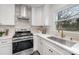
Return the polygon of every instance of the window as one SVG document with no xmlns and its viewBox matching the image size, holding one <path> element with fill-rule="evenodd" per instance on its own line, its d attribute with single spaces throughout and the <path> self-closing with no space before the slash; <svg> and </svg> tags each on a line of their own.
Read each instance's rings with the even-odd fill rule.
<svg viewBox="0 0 79 59">
<path fill-rule="evenodd" d="M 63 30 L 70 31 L 79 31 L 79 5 L 75 5 L 71 7 L 62 11 L 58 12 L 58 21 L 56 23 L 57 31 L 59 28 L 60 30 L 62 26 Z"/>
<path fill-rule="evenodd" d="M 71 17 L 74 17 L 75 15 L 79 15 L 79 5 L 75 5 L 71 7 L 66 9 L 59 12 L 58 13 L 58 20 L 67 19 Z"/>
</svg>

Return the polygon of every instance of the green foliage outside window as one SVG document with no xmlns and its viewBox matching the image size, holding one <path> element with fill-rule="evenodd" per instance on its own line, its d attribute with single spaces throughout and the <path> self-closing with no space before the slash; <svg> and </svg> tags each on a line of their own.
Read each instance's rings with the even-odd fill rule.
<svg viewBox="0 0 79 59">
<path fill-rule="evenodd" d="M 79 18 L 75 19 L 68 20 L 57 22 L 57 29 L 61 29 L 58 27 L 62 26 L 63 30 L 70 31 L 79 31 Z"/>
</svg>

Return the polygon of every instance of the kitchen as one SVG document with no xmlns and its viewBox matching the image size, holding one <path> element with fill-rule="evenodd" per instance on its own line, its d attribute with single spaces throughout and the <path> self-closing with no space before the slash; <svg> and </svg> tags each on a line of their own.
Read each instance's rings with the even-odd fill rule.
<svg viewBox="0 0 79 59">
<path fill-rule="evenodd" d="M 1 17 L 0 22 L 0 55 L 79 55 L 79 27 L 78 23 L 79 25 L 78 19 L 79 21 L 79 5 L 77 4 L 0 4 L 0 19 Z"/>
</svg>

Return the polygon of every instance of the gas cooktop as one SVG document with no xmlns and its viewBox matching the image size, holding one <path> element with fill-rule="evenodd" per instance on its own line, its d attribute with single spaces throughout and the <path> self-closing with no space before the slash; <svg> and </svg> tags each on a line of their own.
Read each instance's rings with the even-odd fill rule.
<svg viewBox="0 0 79 59">
<path fill-rule="evenodd" d="M 33 34 L 29 31 L 16 31 L 13 37 L 14 38 L 22 37 L 27 36 L 33 36 Z"/>
</svg>

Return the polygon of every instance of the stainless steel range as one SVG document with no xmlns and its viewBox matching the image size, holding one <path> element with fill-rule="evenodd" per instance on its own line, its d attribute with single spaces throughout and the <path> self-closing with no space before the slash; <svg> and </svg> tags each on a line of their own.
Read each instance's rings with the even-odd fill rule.
<svg viewBox="0 0 79 59">
<path fill-rule="evenodd" d="M 14 36 L 13 37 L 13 54 L 21 52 L 26 50 L 34 48 L 33 47 L 33 34 L 29 31 L 16 31 Z M 31 54 L 33 52 L 32 50 Z M 27 53 L 27 52 L 26 51 L 26 53 Z"/>
</svg>

